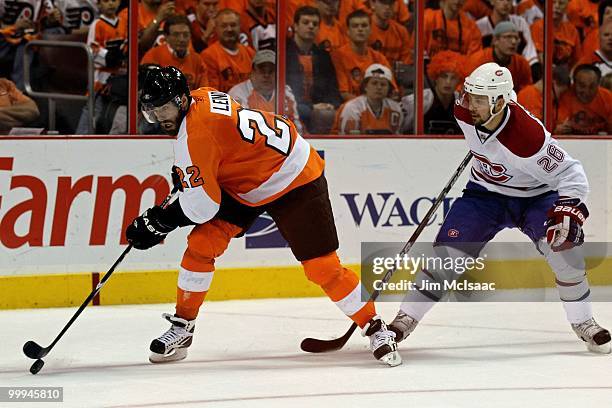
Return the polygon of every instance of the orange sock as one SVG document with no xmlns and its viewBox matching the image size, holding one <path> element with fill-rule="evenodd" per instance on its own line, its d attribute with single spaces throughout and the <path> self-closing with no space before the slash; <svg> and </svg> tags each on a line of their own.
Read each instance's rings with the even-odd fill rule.
<svg viewBox="0 0 612 408">
<path fill-rule="evenodd" d="M 207 293 L 207 291 L 201 292 L 193 292 L 185 291 L 181 288 L 177 288 L 177 295 L 176 314 L 177 316 L 187 320 L 194 320 L 197 316 L 200 308 L 203 303 Z"/>
</svg>

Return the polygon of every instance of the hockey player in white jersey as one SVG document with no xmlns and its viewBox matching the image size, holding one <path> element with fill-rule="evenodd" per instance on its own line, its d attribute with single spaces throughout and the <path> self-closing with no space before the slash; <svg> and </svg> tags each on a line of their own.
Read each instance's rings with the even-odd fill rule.
<svg viewBox="0 0 612 408">
<path fill-rule="evenodd" d="M 611 339 L 609 331 L 599 326 L 593 318 L 590 301 L 590 292 L 581 245 L 584 241 L 583 224 L 589 214 L 585 202 L 589 187 L 582 164 L 562 149 L 541 123 L 512 99 L 513 83 L 509 70 L 494 63 L 487 63 L 478 67 L 465 79 L 463 96 L 456 103 L 454 114 L 473 156 L 470 179 L 462 196 L 454 202 L 435 240 L 434 247 L 438 256 L 458 258 L 477 257 L 485 244 L 504 228 L 518 228 L 532 240 L 555 274 L 557 287 L 568 320 L 577 336 L 584 341 L 591 352 L 611 353 Z M 419 290 L 411 290 L 406 296 L 395 319 L 389 327 L 397 333 L 396 340 L 401 341 L 411 333 L 426 314 L 444 294 L 443 290 L 438 291 L 424 290 L 437 286 L 425 284 L 457 277 L 454 272 L 430 269 L 418 271 L 415 282 Z"/>
</svg>

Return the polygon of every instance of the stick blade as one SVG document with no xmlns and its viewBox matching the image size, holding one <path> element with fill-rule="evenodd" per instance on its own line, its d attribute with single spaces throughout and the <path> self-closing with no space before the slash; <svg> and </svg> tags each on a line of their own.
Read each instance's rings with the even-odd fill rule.
<svg viewBox="0 0 612 408">
<path fill-rule="evenodd" d="M 341 349 L 346 343 L 347 339 L 343 337 L 335 339 L 329 340 L 324 340 L 312 338 L 306 338 L 301 342 L 300 347 L 303 351 L 311 353 L 322 353 L 336 351 Z"/>
<path fill-rule="evenodd" d="M 23 349 L 24 354 L 28 357 L 36 360 L 40 359 L 46 355 L 47 354 L 43 348 L 40 345 L 33 341 L 29 341 L 24 344 Z"/>
</svg>

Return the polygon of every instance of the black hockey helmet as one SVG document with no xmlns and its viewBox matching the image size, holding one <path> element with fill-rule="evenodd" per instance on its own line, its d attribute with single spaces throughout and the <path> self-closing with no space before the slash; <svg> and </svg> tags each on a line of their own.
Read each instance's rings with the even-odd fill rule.
<svg viewBox="0 0 612 408">
<path fill-rule="evenodd" d="M 186 78 L 180 70 L 172 66 L 167 67 L 149 67 L 146 72 L 142 84 L 139 99 L 143 110 L 148 110 L 162 106 L 168 102 L 174 100 L 179 107 L 182 95 L 189 96 L 189 88 Z"/>
</svg>

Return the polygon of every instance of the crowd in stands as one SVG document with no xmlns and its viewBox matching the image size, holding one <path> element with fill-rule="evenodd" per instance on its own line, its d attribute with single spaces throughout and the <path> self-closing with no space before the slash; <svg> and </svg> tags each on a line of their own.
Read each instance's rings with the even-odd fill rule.
<svg viewBox="0 0 612 408">
<path fill-rule="evenodd" d="M 141 76 L 151 65 L 176 66 L 185 74 L 192 89 L 209 86 L 228 93 L 246 107 L 268 110 L 275 108 L 277 58 L 285 58 L 286 78 L 284 113 L 296 122 L 303 134 L 413 134 L 415 114 L 414 78 L 415 48 L 414 17 L 415 0 L 286 0 L 286 15 L 277 17 L 275 0 L 140 0 L 138 8 L 138 47 Z M 454 101 L 460 96 L 463 78 L 483 62 L 496 62 L 512 71 L 518 103 L 543 120 L 544 0 L 427 0 L 424 17 L 425 89 L 423 96 L 424 128 L 426 134 L 460 134 L 453 117 Z M 128 0 L 0 0 L 0 119 L 9 114 L 2 109 L 34 108 L 32 100 L 24 96 L 24 47 L 30 40 L 52 36 L 80 36 L 91 48 L 95 64 L 94 110 L 82 109 L 73 129 L 76 134 L 89 133 L 89 115 L 94 114 L 96 133 L 126 133 Z M 612 0 L 553 0 L 553 132 L 560 134 L 612 134 Z M 23 126 L 44 122 L 43 112 L 31 109 L 13 119 Z M 276 25 L 283 18 L 288 28 L 285 51 L 276 55 Z M 159 130 L 143 123 L 139 131 L 149 133 Z"/>
</svg>

